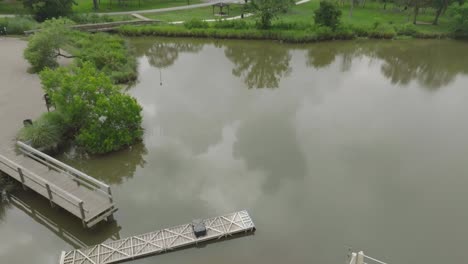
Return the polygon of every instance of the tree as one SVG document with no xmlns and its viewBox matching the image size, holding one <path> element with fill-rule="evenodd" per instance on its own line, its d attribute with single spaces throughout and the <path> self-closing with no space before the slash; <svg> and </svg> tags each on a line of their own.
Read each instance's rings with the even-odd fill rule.
<svg viewBox="0 0 468 264">
<path fill-rule="evenodd" d="M 453 18 L 452 23 L 452 29 L 456 36 L 459 37 L 464 37 L 464 38 L 468 37 L 468 4 L 464 4 L 460 6 L 452 6 L 450 10 L 450 13 Z"/>
<path fill-rule="evenodd" d="M 45 67 L 54 68 L 58 65 L 57 60 L 58 56 L 69 57 L 61 53 L 61 49 L 70 42 L 69 34 L 70 36 L 70 30 L 66 28 L 71 25 L 71 21 L 63 19 L 53 19 L 43 23 L 41 31 L 33 35 L 29 41 L 27 47 L 24 52 L 24 56 L 30 63 L 33 71 L 38 72 L 45 68 Z"/>
<path fill-rule="evenodd" d="M 279 14 L 287 12 L 290 6 L 294 4 L 294 0 L 255 0 L 251 2 L 250 7 L 253 11 L 258 13 L 260 19 L 257 21 L 259 28 L 266 29 L 271 27 L 271 21 L 279 15 Z"/>
<path fill-rule="evenodd" d="M 81 67 L 50 69 L 45 69 L 40 75 L 44 90 L 49 94 L 52 101 L 58 111 L 63 115 L 65 122 L 69 128 L 69 132 L 86 151 L 92 153 L 103 153 L 118 150 L 135 142 L 140 139 L 143 133 L 141 126 L 142 119 L 140 106 L 134 98 L 120 92 L 119 88 L 115 86 L 107 75 L 97 70 L 92 62 L 84 62 Z"/>
<path fill-rule="evenodd" d="M 437 25 L 438 23 L 439 18 L 442 13 L 448 6 L 450 2 L 450 0 L 433 0 L 432 6 L 436 9 L 435 19 L 434 17 L 433 25 Z"/>
<path fill-rule="evenodd" d="M 334 4 L 330 2 L 326 1 L 321 1 L 320 3 L 320 7 L 316 10 L 314 12 L 314 16 L 315 24 L 325 26 L 327 26 L 333 29 L 337 29 L 336 28 L 340 23 L 340 18 L 342 14 L 341 10 Z"/>
<path fill-rule="evenodd" d="M 413 19 L 413 24 L 417 24 L 417 17 L 419 14 L 420 7 L 421 8 L 431 6 L 432 2 L 432 0 L 410 0 L 408 4 L 409 6 L 413 7 L 414 12 Z"/>
<path fill-rule="evenodd" d="M 69 16 L 72 12 L 72 6 L 77 3 L 73 0 L 23 0 L 23 4 L 26 8 L 30 10 L 36 20 L 40 22 L 47 20 L 45 19 L 64 17 Z"/>
</svg>

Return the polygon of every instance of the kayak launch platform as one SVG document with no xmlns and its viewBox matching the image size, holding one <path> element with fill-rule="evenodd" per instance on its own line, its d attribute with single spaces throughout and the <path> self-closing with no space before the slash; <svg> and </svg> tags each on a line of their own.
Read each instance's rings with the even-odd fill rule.
<svg viewBox="0 0 468 264">
<path fill-rule="evenodd" d="M 234 235 L 240 233 L 253 233 L 256 227 L 247 211 L 243 210 L 238 212 L 202 220 L 197 220 L 192 223 L 177 226 L 123 239 L 115 241 L 110 241 L 83 249 L 78 249 L 67 252 L 62 252 L 59 264 L 104 264 L 115 263 L 161 253 L 179 248 L 192 246 L 205 241 L 214 240 Z"/>
</svg>

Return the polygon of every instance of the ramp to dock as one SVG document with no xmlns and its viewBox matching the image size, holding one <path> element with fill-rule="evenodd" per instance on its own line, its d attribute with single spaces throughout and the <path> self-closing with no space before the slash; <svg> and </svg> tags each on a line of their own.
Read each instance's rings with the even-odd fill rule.
<svg viewBox="0 0 468 264">
<path fill-rule="evenodd" d="M 247 211 L 243 210 L 238 212 L 203 220 L 206 230 L 206 235 L 197 238 L 194 233 L 192 227 L 192 223 L 177 226 L 119 240 L 104 243 L 83 249 L 74 250 L 67 252 L 62 252 L 59 264 L 106 264 L 120 262 L 137 258 L 149 255 L 157 254 L 183 247 L 191 246 L 206 241 L 218 239 L 240 233 L 255 232 L 255 226 Z"/>
<path fill-rule="evenodd" d="M 41 152 L 22 142 L 17 142 L 17 147 L 21 154 L 18 155 L 15 148 L 6 149 L 2 149 L 0 153 L 0 171 L 2 171 L 22 184 L 23 188 L 31 190 L 44 197 L 50 201 L 51 206 L 59 206 L 80 219 L 84 227 L 91 227 L 103 220 L 112 218 L 113 213 L 117 210 L 113 202 L 111 190 L 109 186 Z"/>
</svg>

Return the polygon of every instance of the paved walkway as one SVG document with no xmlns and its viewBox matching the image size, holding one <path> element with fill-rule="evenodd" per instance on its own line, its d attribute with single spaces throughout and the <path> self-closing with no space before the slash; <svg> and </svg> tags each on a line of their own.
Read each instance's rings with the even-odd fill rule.
<svg viewBox="0 0 468 264">
<path fill-rule="evenodd" d="M 99 13 L 96 14 L 100 15 L 123 15 L 142 14 L 157 13 L 174 11 L 191 9 L 210 6 L 214 4 L 223 2 L 226 3 L 244 3 L 244 1 L 240 0 L 213 0 L 215 1 L 210 1 L 205 3 L 190 5 L 176 7 L 166 8 L 155 9 L 143 10 L 127 11 L 117 12 Z M 312 0 L 302 0 L 298 2 L 296 2 L 296 6 L 308 2 Z M 16 15 L 10 14 L 0 14 L 0 17 L 13 17 Z M 228 18 L 231 19 L 238 19 L 241 17 L 239 16 L 234 18 Z M 178 22 L 172 22 L 175 23 L 184 23 L 180 21 L 176 21 Z"/>
</svg>

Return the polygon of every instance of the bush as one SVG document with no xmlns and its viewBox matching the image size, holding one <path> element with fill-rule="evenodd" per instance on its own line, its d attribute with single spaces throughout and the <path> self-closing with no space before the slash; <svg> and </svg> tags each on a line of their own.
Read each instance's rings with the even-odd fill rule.
<svg viewBox="0 0 468 264">
<path fill-rule="evenodd" d="M 450 13 L 453 18 L 451 24 L 452 30 L 456 37 L 464 38 L 468 38 L 468 4 L 464 3 L 466 4 L 460 5 L 462 6 L 455 5 L 450 8 Z"/>
<path fill-rule="evenodd" d="M 60 49 L 68 43 L 69 41 L 68 35 L 70 30 L 67 29 L 67 25 L 69 25 L 70 21 L 61 19 L 57 20 L 53 19 L 45 22 L 42 25 L 42 30 L 33 35 L 30 39 L 27 47 L 24 51 L 24 56 L 30 63 L 34 72 L 38 72 L 47 67 L 52 68 L 56 67 L 58 64 L 56 58 L 60 53 Z"/>
<path fill-rule="evenodd" d="M 110 35 L 105 33 L 89 34 L 85 34 L 81 33 L 74 43 L 77 49 L 74 55 L 78 56 L 77 63 L 80 67 L 85 62 L 92 62 L 98 70 L 103 71 L 115 83 L 126 83 L 137 79 L 137 64 L 135 56 L 132 53 L 125 40 L 118 36 Z"/>
<path fill-rule="evenodd" d="M 106 98 L 102 96 L 96 103 L 96 108 L 85 125 L 80 131 L 77 137 L 77 143 L 86 147 L 87 151 L 94 153 L 105 153 L 118 150 L 125 146 L 130 145 L 142 137 L 143 131 L 141 127 L 142 117 L 140 113 L 142 109 L 138 104 L 135 99 L 127 95 L 116 93 Z"/>
<path fill-rule="evenodd" d="M 396 26 L 395 28 L 396 32 L 398 35 L 409 36 L 416 36 L 418 32 L 415 25 L 411 23 L 406 24 L 401 26 Z"/>
<path fill-rule="evenodd" d="M 50 112 L 44 114 L 37 119 L 33 124 L 25 127 L 20 130 L 18 137 L 19 141 L 27 142 L 33 146 L 31 147 L 37 148 L 44 151 L 50 151 L 55 149 L 63 142 L 64 136 L 67 130 L 63 116 L 58 112 Z"/>
<path fill-rule="evenodd" d="M 245 29 L 249 28 L 249 24 L 246 21 L 242 20 L 222 20 L 213 24 L 214 29 L 215 28 L 224 29 Z"/>
<path fill-rule="evenodd" d="M 191 19 L 191 20 L 184 22 L 184 27 L 188 29 L 199 28 L 209 28 L 209 26 L 208 22 L 203 21 L 199 19 Z"/>
<path fill-rule="evenodd" d="M 72 13 L 72 6 L 77 3 L 73 0 L 23 0 L 24 6 L 32 13 L 34 17 L 37 21 L 42 22 L 48 19 L 54 18 L 65 17 Z"/>
<path fill-rule="evenodd" d="M 20 35 L 24 34 L 24 31 L 30 30 L 36 27 L 37 23 L 32 19 L 28 17 L 24 16 L 16 16 L 18 17 L 0 19 L 0 34 L 5 34 Z"/>
<path fill-rule="evenodd" d="M 96 23 L 113 22 L 114 20 L 111 16 L 107 15 L 98 15 L 93 13 L 89 13 L 83 14 L 84 13 L 81 13 L 77 14 L 73 14 L 68 18 L 75 22 L 79 24 L 92 24 Z"/>
<path fill-rule="evenodd" d="M 367 36 L 371 38 L 386 39 L 390 39 L 394 38 L 397 34 L 394 28 L 390 26 L 385 25 L 381 25 L 376 28 L 371 30 L 370 29 Z"/>
<path fill-rule="evenodd" d="M 316 10 L 314 12 L 314 16 L 315 24 L 317 25 L 326 26 L 331 28 L 334 30 L 337 28 L 340 23 L 340 19 L 342 14 L 341 10 L 333 3 L 326 1 L 321 1 L 320 3 L 320 7 Z"/>
<path fill-rule="evenodd" d="M 135 142 L 141 138 L 143 131 L 141 127 L 141 108 L 133 97 L 120 93 L 119 88 L 115 86 L 106 74 L 97 70 L 94 64 L 90 62 L 83 62 L 82 67 L 60 68 L 55 70 L 47 69 L 41 72 L 40 76 L 45 92 L 49 94 L 53 104 L 62 115 L 77 143 L 90 153 L 104 153 L 120 149 Z"/>
<path fill-rule="evenodd" d="M 256 22 L 257 27 L 261 29 L 267 29 L 271 27 L 272 21 L 273 19 L 277 18 L 279 14 L 287 12 L 290 6 L 294 4 L 294 0 L 256 0 L 251 2 L 250 6 L 247 8 L 256 13 L 258 18 Z"/>
</svg>

